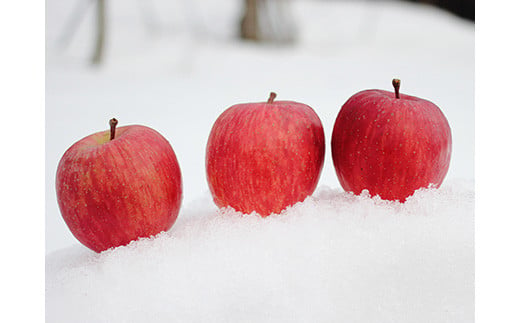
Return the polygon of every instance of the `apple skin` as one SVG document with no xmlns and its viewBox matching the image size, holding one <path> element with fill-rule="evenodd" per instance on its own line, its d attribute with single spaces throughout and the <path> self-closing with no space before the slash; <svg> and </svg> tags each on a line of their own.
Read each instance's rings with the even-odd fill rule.
<svg viewBox="0 0 520 323">
<path fill-rule="evenodd" d="M 208 184 L 215 203 L 219 207 L 232 206 L 235 210 L 248 214 L 255 211 L 263 217 L 275 213 L 279 213 L 287 207 L 303 200 L 315 191 L 323 165 L 325 148 L 323 127 L 319 118 L 312 108 L 304 104 L 291 101 L 274 101 L 273 92 L 269 102 L 237 104 L 231 107 L 221 114 L 214 124 L 209 136 L 206 152 L 206 171 Z"/>
<path fill-rule="evenodd" d="M 117 128 L 114 139 L 109 141 L 109 131 L 98 132 L 79 140 L 66 151 L 59 163 L 56 178 L 57 199 L 62 216 L 74 236 L 83 244 L 98 253 L 109 248 L 125 245 L 140 237 L 148 237 L 170 229 L 177 217 L 181 205 L 182 195 L 182 185 L 181 172 L 174 152 L 168 141 L 153 129 L 138 124 Z"/>
<path fill-rule="evenodd" d="M 380 90 L 365 90 L 354 95 L 342 106 L 335 123 L 332 136 L 332 155 L 336 173 L 343 189 L 358 194 L 366 188 L 372 196 L 378 195 L 383 199 L 403 202 L 419 188 L 440 186 L 448 171 L 452 147 L 451 131 L 447 119 L 436 105 L 424 99 L 402 94 L 395 98 L 400 88 L 397 84 L 396 93 Z"/>
</svg>

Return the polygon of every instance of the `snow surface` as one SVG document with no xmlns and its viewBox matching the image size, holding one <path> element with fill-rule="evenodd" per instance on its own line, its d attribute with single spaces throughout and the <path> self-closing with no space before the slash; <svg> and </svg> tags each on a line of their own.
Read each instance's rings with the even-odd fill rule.
<svg viewBox="0 0 520 323">
<path fill-rule="evenodd" d="M 323 187 L 313 196 L 289 209 L 284 213 L 264 219 L 254 215 L 242 216 L 231 210 L 214 211 L 208 198 L 193 203 L 169 232 L 97 255 L 79 246 L 62 250 L 47 257 L 47 317 L 50 322 L 471 322 L 473 318 L 473 213 L 474 196 L 471 183 L 455 182 L 436 190 L 420 190 L 404 204 L 373 199 Z"/>
<path fill-rule="evenodd" d="M 474 212 L 474 25 L 433 7 L 392 1 L 292 1 L 292 12 L 298 27 L 298 42 L 293 46 L 259 45 L 235 40 L 240 1 L 130 1 L 109 0 L 109 27 L 106 62 L 99 70 L 87 64 L 92 44 L 92 7 L 67 48 L 59 48 L 64 27 L 78 2 L 47 0 L 46 23 L 46 314 L 48 322 L 451 322 L 473 322 L 474 304 L 473 216 Z M 335 118 L 342 104 L 355 92 L 370 88 L 390 89 L 393 77 L 402 78 L 401 92 L 429 99 L 442 108 L 453 130 L 453 158 L 445 183 L 437 190 L 420 190 L 403 205 L 342 192 L 334 172 L 329 145 L 319 186 L 313 196 L 278 215 L 264 219 L 215 208 L 205 181 L 204 150 L 211 125 L 224 109 L 235 103 L 266 100 L 270 91 L 278 92 L 278 99 L 304 102 L 314 108 L 322 120 L 328 144 Z M 63 222 L 56 203 L 54 178 L 58 161 L 69 146 L 86 135 L 107 128 L 109 118 L 116 116 L 122 124 L 144 124 L 157 130 L 170 141 L 178 157 L 184 180 L 184 201 L 178 220 L 171 230 L 153 239 L 146 239 L 97 255 L 78 243 Z"/>
</svg>

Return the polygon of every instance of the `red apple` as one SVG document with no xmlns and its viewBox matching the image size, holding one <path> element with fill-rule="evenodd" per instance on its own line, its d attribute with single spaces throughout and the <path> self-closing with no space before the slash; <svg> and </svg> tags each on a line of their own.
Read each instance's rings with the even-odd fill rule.
<svg viewBox="0 0 520 323">
<path fill-rule="evenodd" d="M 366 188 L 371 195 L 379 195 L 382 199 L 403 201 L 417 189 L 431 186 L 438 187 L 445 177 L 449 167 L 452 145 L 451 131 L 447 119 L 436 105 L 427 100 L 399 93 L 400 80 L 393 79 L 394 93 L 381 90 L 365 90 L 354 95 L 342 106 L 335 123 L 332 136 L 332 156 L 337 176 L 343 189 L 358 194 Z"/>
<path fill-rule="evenodd" d="M 124 126 L 116 129 L 117 119 L 111 119 L 111 130 L 96 133 L 79 140 L 66 151 L 59 163 L 56 178 L 57 199 L 62 216 L 74 236 L 83 244 L 98 253 L 109 248 L 124 245 L 140 237 L 148 237 L 169 229 L 176 220 L 182 200 L 182 183 L 180 169 L 174 152 L 168 141 L 161 135 L 151 128 L 139 125 Z"/>
<path fill-rule="evenodd" d="M 303 200 L 315 190 L 323 165 L 325 148 L 323 127 L 319 118 L 312 108 L 304 104 L 291 101 L 274 101 L 276 94 L 272 92 L 268 102 L 238 104 L 231 107 L 222 113 L 216 121 L 210 133 L 206 151 L 206 170 L 209 187 L 214 200 L 218 207 L 230 206 L 243 213 L 250 213 L 254 211 L 264 217 L 274 213 L 279 213 L 287 207 Z"/>
</svg>

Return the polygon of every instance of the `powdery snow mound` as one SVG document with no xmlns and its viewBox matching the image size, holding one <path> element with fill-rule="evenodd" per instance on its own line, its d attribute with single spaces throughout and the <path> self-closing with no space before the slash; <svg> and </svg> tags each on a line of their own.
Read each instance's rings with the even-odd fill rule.
<svg viewBox="0 0 520 323">
<path fill-rule="evenodd" d="M 460 180 L 446 182 L 440 189 L 420 190 L 403 204 L 385 201 L 365 195 L 357 196 L 335 189 L 321 187 L 313 196 L 278 215 L 263 218 L 253 215 L 243 215 L 230 209 L 216 210 L 209 196 L 192 203 L 170 231 L 151 239 L 142 240 L 97 255 L 80 245 L 49 254 L 46 263 L 46 317 L 48 322 L 398 322 L 474 322 L 474 260 L 473 256 L 474 200 L 473 182 Z"/>
</svg>

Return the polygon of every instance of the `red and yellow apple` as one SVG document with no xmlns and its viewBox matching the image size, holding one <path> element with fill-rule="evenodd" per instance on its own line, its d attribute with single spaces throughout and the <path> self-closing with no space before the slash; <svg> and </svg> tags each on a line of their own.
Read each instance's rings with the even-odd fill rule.
<svg viewBox="0 0 520 323">
<path fill-rule="evenodd" d="M 323 165 L 325 148 L 323 127 L 319 118 L 312 108 L 304 104 L 291 101 L 274 101 L 276 95 L 272 92 L 268 102 L 236 104 L 230 107 L 219 116 L 211 129 L 206 150 L 206 171 L 208 184 L 215 203 L 219 207 L 230 206 L 243 213 L 250 213 L 254 211 L 264 217 L 274 213 L 279 213 L 287 207 L 303 200 L 315 191 Z"/>
<path fill-rule="evenodd" d="M 446 118 L 439 108 L 432 102 L 416 97 L 399 93 L 400 80 L 393 79 L 394 92 L 379 90 L 365 90 L 353 95 L 342 107 L 337 117 L 332 134 L 332 157 L 338 179 L 343 189 L 358 194 L 363 190 L 367 189 L 371 195 L 378 195 L 383 199 L 404 201 L 418 189 L 431 186 L 436 187 L 440 186 L 448 171 L 452 147 L 452 140 L 450 127 Z"/>
<path fill-rule="evenodd" d="M 57 199 L 62 216 L 74 236 L 84 245 L 97 252 L 126 244 L 140 237 L 148 237 L 170 229 L 177 217 L 181 205 L 182 195 L 182 183 L 180 169 L 174 152 L 168 141 L 156 131 L 146 126 L 133 125 L 116 128 L 117 120 L 111 119 L 111 131 L 97 132 L 78 141 L 67 150 L 59 162 L 56 178 Z"/>
</svg>

